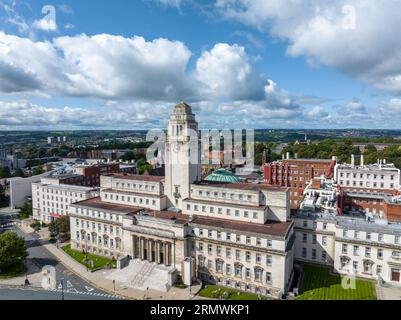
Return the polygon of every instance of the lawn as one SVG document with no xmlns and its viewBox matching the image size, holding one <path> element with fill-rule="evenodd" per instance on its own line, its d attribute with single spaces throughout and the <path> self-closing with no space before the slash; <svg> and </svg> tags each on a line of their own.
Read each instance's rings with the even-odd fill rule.
<svg viewBox="0 0 401 320">
<path fill-rule="evenodd" d="M 99 269 L 107 267 L 108 264 L 113 267 L 116 267 L 116 262 L 114 262 L 110 259 L 105 257 L 94 255 L 89 253 L 86 255 L 80 251 L 72 249 L 70 245 L 69 245 L 62 247 L 63 252 L 64 251 L 74 259 L 80 263 L 86 266 L 90 269 L 92 270 Z M 93 269 L 88 263 L 88 266 L 85 262 L 85 259 L 87 255 L 88 260 L 92 260 L 93 262 Z"/>
<path fill-rule="evenodd" d="M 243 292 L 228 288 L 222 287 L 215 285 L 207 284 L 198 294 L 199 296 L 204 297 L 217 299 L 222 298 L 220 299 L 231 300 L 258 300 L 258 295 L 256 294 Z M 261 299 L 263 300 L 267 300 L 267 298 L 262 296 Z"/>
<path fill-rule="evenodd" d="M 26 273 L 27 269 L 27 268 L 24 263 L 19 263 L 7 269 L 2 270 L 2 272 L 0 272 L 0 279 L 7 279 L 17 277 L 22 275 Z"/>
<path fill-rule="evenodd" d="M 296 300 L 376 300 L 375 286 L 373 282 L 364 280 L 357 279 L 356 282 L 355 289 L 344 289 L 341 284 L 343 277 L 329 273 L 329 269 L 328 268 L 305 265 L 304 270 L 304 275 L 303 284 L 300 293 Z"/>
</svg>

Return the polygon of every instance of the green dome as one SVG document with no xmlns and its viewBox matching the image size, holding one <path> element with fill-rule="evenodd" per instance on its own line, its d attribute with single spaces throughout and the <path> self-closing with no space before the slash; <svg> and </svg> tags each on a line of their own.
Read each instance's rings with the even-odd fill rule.
<svg viewBox="0 0 401 320">
<path fill-rule="evenodd" d="M 224 169 L 218 169 L 204 179 L 205 181 L 218 182 L 233 183 L 237 183 L 241 182 L 241 179 L 233 174 L 233 173 Z"/>
</svg>

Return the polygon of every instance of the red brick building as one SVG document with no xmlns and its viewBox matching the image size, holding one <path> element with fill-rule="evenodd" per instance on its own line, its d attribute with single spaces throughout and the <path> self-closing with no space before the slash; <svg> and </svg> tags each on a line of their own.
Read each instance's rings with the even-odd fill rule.
<svg viewBox="0 0 401 320">
<path fill-rule="evenodd" d="M 323 175 L 329 178 L 333 177 L 336 160 L 333 158 L 332 160 L 320 159 L 286 159 L 266 164 L 264 168 L 264 182 L 271 185 L 274 185 L 290 187 L 291 191 L 290 195 L 291 207 L 293 209 L 298 209 L 299 205 L 303 198 L 303 192 L 305 188 L 312 179 Z"/>
</svg>

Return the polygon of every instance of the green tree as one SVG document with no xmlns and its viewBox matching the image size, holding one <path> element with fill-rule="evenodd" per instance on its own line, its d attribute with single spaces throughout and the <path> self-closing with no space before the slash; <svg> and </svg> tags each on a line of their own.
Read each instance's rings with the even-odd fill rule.
<svg viewBox="0 0 401 320">
<path fill-rule="evenodd" d="M 70 239 L 70 221 L 69 217 L 62 217 L 55 220 L 49 224 L 49 228 L 50 236 L 53 238 L 59 236 L 62 241 L 66 241 Z"/>
<path fill-rule="evenodd" d="M 9 178 L 11 177 L 11 174 L 8 166 L 0 166 L 0 179 Z"/>
<path fill-rule="evenodd" d="M 43 166 L 38 166 L 36 167 L 35 167 L 32 173 L 33 176 L 39 175 L 44 173 Z"/>
<path fill-rule="evenodd" d="M 15 177 L 19 177 L 24 178 L 25 176 L 25 175 L 22 169 L 21 168 L 17 168 L 15 171 L 14 175 Z"/>
<path fill-rule="evenodd" d="M 32 204 L 28 202 L 25 202 L 21 208 L 20 207 L 19 218 L 21 220 L 26 219 L 32 216 Z"/>
<path fill-rule="evenodd" d="M 0 235 L 0 270 L 5 270 L 22 263 L 28 255 L 24 239 L 20 237 L 15 233 L 10 231 L 8 231 Z"/>
<path fill-rule="evenodd" d="M 0 184 L 0 204 L 3 205 L 5 204 L 3 203 L 6 203 L 8 199 L 7 198 L 5 194 L 5 191 L 3 185 Z"/>
</svg>

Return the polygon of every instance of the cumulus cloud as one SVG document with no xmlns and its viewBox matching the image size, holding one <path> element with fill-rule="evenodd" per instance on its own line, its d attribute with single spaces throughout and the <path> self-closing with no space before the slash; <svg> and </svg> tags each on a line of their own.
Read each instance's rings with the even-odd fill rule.
<svg viewBox="0 0 401 320">
<path fill-rule="evenodd" d="M 201 94 L 208 97 L 229 98 L 235 100 L 257 99 L 258 100 L 262 98 L 264 93 L 263 90 L 265 80 L 253 70 L 246 53 L 244 47 L 236 45 L 231 45 L 224 43 L 218 43 L 209 51 L 204 51 L 201 56 L 197 61 L 196 66 L 195 78 L 204 85 Z"/>
<path fill-rule="evenodd" d="M 108 107 L 106 112 L 85 115 L 95 124 L 99 121 L 127 126 L 131 123 L 154 124 L 157 118 L 167 120 L 170 108 L 178 101 L 186 100 L 198 108 L 200 114 L 209 114 L 207 122 L 212 123 L 227 117 L 233 125 L 235 116 L 246 125 L 250 126 L 258 121 L 260 125 L 274 119 L 283 119 L 289 121 L 302 115 L 304 109 L 291 94 L 282 89 L 272 80 L 256 71 L 244 47 L 235 44 L 219 43 L 208 50 L 204 50 L 196 60 L 193 68 L 189 68 L 189 61 L 192 54 L 184 43 L 161 38 L 148 41 L 141 37 L 136 36 L 129 38 L 104 34 L 89 36 L 84 34 L 73 36 L 54 37 L 52 41 L 36 41 L 0 32 L 0 79 L 4 80 L 0 85 L 0 92 L 11 94 L 42 94 L 74 97 L 93 98 Z M 76 116 L 80 117 L 81 111 L 76 109 Z M 215 118 L 214 110 L 220 117 Z"/>
<path fill-rule="evenodd" d="M 312 64 L 323 64 L 337 69 L 351 76 L 382 90 L 401 94 L 401 42 L 395 40 L 393 31 L 401 29 L 401 20 L 399 14 L 401 6 L 401 0 L 385 1 L 346 0 L 332 1 L 308 0 L 304 1 L 290 0 L 286 1 L 278 0 L 265 1 L 261 0 L 217 0 L 214 5 L 225 18 L 235 20 L 254 27 L 262 31 L 267 31 L 272 35 L 288 42 L 287 54 L 294 57 L 303 56 Z"/>
</svg>

